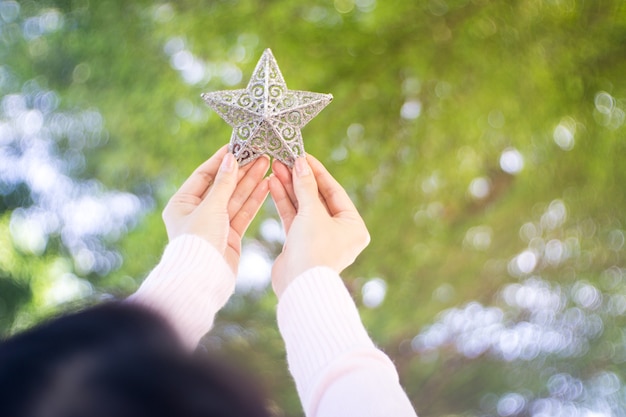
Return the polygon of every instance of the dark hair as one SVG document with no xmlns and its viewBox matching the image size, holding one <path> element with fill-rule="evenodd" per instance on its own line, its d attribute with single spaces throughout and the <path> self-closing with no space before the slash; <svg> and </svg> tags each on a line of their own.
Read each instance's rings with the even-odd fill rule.
<svg viewBox="0 0 626 417">
<path fill-rule="evenodd" d="M 13 417 L 255 417 L 268 417 L 263 399 L 256 388 L 250 385 L 249 380 L 221 362 L 198 353 L 192 354 L 186 351 L 170 327 L 159 317 L 153 313 L 127 303 L 109 303 L 49 321 L 0 343 L 0 416 Z"/>
</svg>

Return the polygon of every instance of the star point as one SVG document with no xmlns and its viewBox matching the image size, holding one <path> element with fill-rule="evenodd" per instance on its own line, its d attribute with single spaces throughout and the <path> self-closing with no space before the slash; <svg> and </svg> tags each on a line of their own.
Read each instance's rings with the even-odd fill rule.
<svg viewBox="0 0 626 417">
<path fill-rule="evenodd" d="M 203 100 L 224 120 L 233 127 L 229 149 L 235 156 L 240 165 L 245 165 L 266 153 L 292 168 L 295 158 L 305 155 L 304 146 L 300 129 L 312 119 L 327 105 L 332 101 L 332 95 L 305 91 L 289 90 L 271 50 L 267 48 L 263 53 L 255 68 L 246 89 L 216 91 L 202 94 Z"/>
</svg>

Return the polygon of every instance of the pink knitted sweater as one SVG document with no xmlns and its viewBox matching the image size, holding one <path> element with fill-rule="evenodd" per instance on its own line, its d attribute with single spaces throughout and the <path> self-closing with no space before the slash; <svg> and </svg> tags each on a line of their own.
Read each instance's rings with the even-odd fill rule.
<svg viewBox="0 0 626 417">
<path fill-rule="evenodd" d="M 338 274 L 329 268 L 316 267 L 300 275 L 284 292 L 279 300 L 277 312 L 278 325 L 286 346 L 288 364 L 307 417 L 389 417 L 417 416 L 399 383 L 397 373 L 391 360 L 373 344 L 362 324 L 356 307 Z M 211 329 L 216 314 L 234 292 L 235 276 L 216 249 L 204 239 L 189 234 L 175 239 L 168 245 L 160 262 L 130 299 L 160 312 L 173 326 L 187 345 L 193 350 L 203 335 Z"/>
</svg>

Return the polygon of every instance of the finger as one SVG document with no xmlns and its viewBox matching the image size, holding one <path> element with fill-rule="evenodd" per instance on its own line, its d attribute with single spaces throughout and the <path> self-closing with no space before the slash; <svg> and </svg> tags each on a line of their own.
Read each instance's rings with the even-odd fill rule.
<svg viewBox="0 0 626 417">
<path fill-rule="evenodd" d="M 321 162 L 312 156 L 307 154 L 307 159 L 316 179 L 319 191 L 331 215 L 333 216 L 342 212 L 351 211 L 358 211 L 349 196 L 345 190 L 341 185 L 327 170 Z"/>
<path fill-rule="evenodd" d="M 298 212 L 316 210 L 323 206 L 318 196 L 318 188 L 316 179 L 306 159 L 301 157 L 295 160 L 292 177 L 294 189 L 298 203 Z"/>
<path fill-rule="evenodd" d="M 228 145 L 224 145 L 213 155 L 206 161 L 200 165 L 180 187 L 176 194 L 188 194 L 202 198 L 211 185 L 219 168 L 221 162 L 224 156 L 228 151 Z"/>
<path fill-rule="evenodd" d="M 206 207 L 211 206 L 220 210 L 226 210 L 229 201 L 236 187 L 237 183 L 238 165 L 232 153 L 226 153 L 219 168 L 213 184 L 209 193 L 200 205 Z"/>
<path fill-rule="evenodd" d="M 297 213 L 295 206 L 287 193 L 282 182 L 275 176 L 271 175 L 269 178 L 269 189 L 270 193 L 282 222 L 285 233 L 288 233 L 292 223 Z"/>
<path fill-rule="evenodd" d="M 228 207 L 229 217 L 232 219 L 246 202 L 257 187 L 262 181 L 269 167 L 269 157 L 264 156 L 245 166 L 251 165 L 245 174 L 239 181 L 229 202 Z"/>
<path fill-rule="evenodd" d="M 266 198 L 269 191 L 269 179 L 263 179 L 254 189 L 249 196 L 249 197 L 232 218 L 231 223 L 232 228 L 240 237 L 243 236 L 245 232 L 256 215 Z"/>
<path fill-rule="evenodd" d="M 293 189 L 292 174 L 291 170 L 284 164 L 278 160 L 274 160 L 272 166 L 272 171 L 280 182 L 282 183 L 286 191 L 294 206 L 297 207 L 297 199 L 295 193 Z"/>
<path fill-rule="evenodd" d="M 237 180 L 238 182 L 245 176 L 247 172 L 253 165 L 252 163 L 248 163 L 242 167 L 240 166 L 238 171 Z M 202 195 L 200 199 L 204 200 L 212 188 L 209 186 Z"/>
</svg>

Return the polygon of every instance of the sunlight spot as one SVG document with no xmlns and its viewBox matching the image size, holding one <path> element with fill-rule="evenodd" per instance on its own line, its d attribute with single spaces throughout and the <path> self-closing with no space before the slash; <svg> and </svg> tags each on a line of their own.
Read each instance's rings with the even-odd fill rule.
<svg viewBox="0 0 626 417">
<path fill-rule="evenodd" d="M 303 16 L 305 20 L 315 23 L 319 23 L 324 21 L 327 19 L 328 13 L 327 8 L 318 6 L 314 6 L 309 8 L 305 11 Z"/>
<path fill-rule="evenodd" d="M 340 13 L 345 14 L 350 12 L 354 9 L 355 5 L 355 0 L 334 0 L 334 6 L 336 10 Z"/>
<path fill-rule="evenodd" d="M 88 296 L 94 291 L 91 285 L 88 281 L 81 279 L 71 273 L 64 273 L 64 274 L 51 278 L 52 282 L 50 288 L 45 293 L 44 298 L 46 305 L 57 305 Z"/>
<path fill-rule="evenodd" d="M 62 13 L 55 9 L 48 9 L 43 12 L 39 17 L 39 24 L 41 28 L 44 33 L 51 33 L 56 31 L 62 28 L 64 21 L 64 17 Z"/>
<path fill-rule="evenodd" d="M 15 1 L 0 1 L 0 16 L 6 23 L 10 23 L 14 21 L 18 17 L 20 13 L 20 5 Z"/>
<path fill-rule="evenodd" d="M 442 203 L 438 201 L 434 201 L 434 202 L 429 203 L 426 209 L 426 214 L 432 219 L 441 217 L 444 213 L 444 207 Z"/>
<path fill-rule="evenodd" d="M 267 218 L 261 223 L 260 228 L 260 233 L 264 240 L 268 242 L 273 242 L 281 244 L 285 242 L 285 235 L 282 227 L 279 221 L 273 218 Z"/>
<path fill-rule="evenodd" d="M 186 70 L 192 66 L 194 60 L 193 56 L 190 51 L 186 50 L 181 50 L 172 55 L 171 62 L 173 68 L 180 71 Z"/>
<path fill-rule="evenodd" d="M 185 41 L 180 37 L 171 37 L 165 44 L 163 48 L 164 52 L 168 55 L 172 56 L 179 52 L 184 50 L 185 46 Z"/>
<path fill-rule="evenodd" d="M 153 12 L 153 17 L 155 21 L 161 23 L 165 23 L 173 19 L 174 15 L 174 9 L 170 3 L 165 3 L 156 7 Z"/>
<path fill-rule="evenodd" d="M 455 294 L 455 290 L 453 286 L 447 283 L 444 283 L 437 287 L 433 292 L 432 296 L 433 300 L 443 303 L 448 303 L 454 298 Z"/>
<path fill-rule="evenodd" d="M 197 84 L 204 80 L 209 74 L 206 64 L 202 60 L 198 59 L 188 50 L 184 48 L 184 42 L 179 38 L 172 38 L 166 44 L 164 49 L 167 53 L 171 53 L 170 58 L 170 65 L 179 72 L 184 81 L 188 84 L 192 85 Z M 233 85 L 239 82 L 241 78 L 241 73 L 237 74 L 238 69 L 232 65 L 224 65 L 222 68 L 222 78 L 225 83 L 229 85 Z"/>
<path fill-rule="evenodd" d="M 520 152 L 513 148 L 506 148 L 502 153 L 500 157 L 500 163 L 501 169 L 507 173 L 512 174 L 517 174 L 523 169 L 524 165 L 524 160 Z"/>
<path fill-rule="evenodd" d="M 45 34 L 54 32 L 62 28 L 64 20 L 63 16 L 57 9 L 48 9 L 43 11 L 43 13 L 38 16 L 28 18 L 24 20 L 22 27 L 23 36 L 27 40 L 31 41 Z"/>
<path fill-rule="evenodd" d="M 602 301 L 602 295 L 598 289 L 592 285 L 584 282 L 577 282 L 572 289 L 572 297 L 575 302 L 581 307 L 588 309 L 593 310 L 597 309 L 600 305 Z"/>
<path fill-rule="evenodd" d="M 86 248 L 81 248 L 74 256 L 74 262 L 76 269 L 79 274 L 86 274 L 94 270 L 96 259 L 94 255 L 91 251 Z"/>
<path fill-rule="evenodd" d="M 610 249 L 615 251 L 619 251 L 623 248 L 625 241 L 624 231 L 617 229 L 610 231 L 608 237 L 608 245 Z"/>
<path fill-rule="evenodd" d="M 39 37 L 44 33 L 40 25 L 40 21 L 38 17 L 30 17 L 24 21 L 22 29 L 23 35 L 26 40 L 31 40 L 35 39 Z"/>
<path fill-rule="evenodd" d="M 623 282 L 626 275 L 626 271 L 623 269 L 616 266 L 612 266 L 607 269 L 603 271 L 600 277 L 600 281 L 604 287 L 608 290 L 614 290 L 618 288 Z"/>
<path fill-rule="evenodd" d="M 13 128 L 11 125 L 12 124 L 0 122 L 0 146 L 7 145 L 13 142 L 13 141 L 15 137 L 16 136 Z"/>
<path fill-rule="evenodd" d="M 512 263 L 514 264 L 515 270 L 522 274 L 530 274 L 535 268 L 538 262 L 537 257 L 532 251 L 526 250 L 521 253 L 515 257 Z M 518 273 L 514 275 L 519 275 Z"/>
<path fill-rule="evenodd" d="M 331 159 L 334 161 L 339 162 L 345 160 L 348 156 L 348 150 L 345 146 L 341 145 L 332 150 L 331 155 Z"/>
<path fill-rule="evenodd" d="M 476 226 L 469 229 L 465 235 L 464 244 L 467 246 L 479 251 L 483 251 L 487 250 L 490 246 L 492 241 L 492 231 L 491 227 L 487 226 Z"/>
<path fill-rule="evenodd" d="M 363 138 L 365 131 L 365 129 L 363 125 L 359 123 L 353 123 L 348 126 L 348 127 L 346 131 L 347 136 L 351 144 Z"/>
<path fill-rule="evenodd" d="M 609 396 L 618 393 L 622 387 L 622 384 L 619 377 L 614 372 L 603 371 L 596 375 L 595 375 L 590 384 L 594 389 L 595 393 L 604 396 Z"/>
<path fill-rule="evenodd" d="M 1 105 L 4 115 L 11 119 L 15 119 L 25 112 L 27 108 L 26 99 L 23 95 L 19 94 L 6 94 L 2 99 Z"/>
<path fill-rule="evenodd" d="M 578 398 L 584 393 L 584 387 L 582 381 L 565 373 L 559 373 L 551 376 L 547 383 L 547 387 L 551 395 L 551 396 L 561 398 L 570 401 L 576 400 Z"/>
<path fill-rule="evenodd" d="M 403 81 L 402 86 L 403 93 L 408 96 L 414 96 L 418 94 L 421 90 L 421 83 L 418 78 L 410 77 L 408 77 Z"/>
<path fill-rule="evenodd" d="M 615 99 L 607 92 L 602 91 L 597 93 L 594 100 L 595 106 L 598 111 L 603 114 L 610 114 L 614 110 L 615 106 Z"/>
<path fill-rule="evenodd" d="M 239 84 L 242 79 L 242 73 L 240 69 L 236 66 L 229 63 L 225 63 L 221 68 L 219 72 L 223 82 L 227 85 L 232 86 Z"/>
<path fill-rule="evenodd" d="M 261 245 L 255 242 L 244 242 L 242 249 L 236 286 L 237 290 L 242 290 L 247 292 L 252 291 L 260 291 L 266 288 L 270 281 L 272 264 L 265 251 Z"/>
<path fill-rule="evenodd" d="M 473 179 L 470 183 L 469 188 L 469 192 L 473 198 L 480 200 L 485 198 L 489 195 L 491 188 L 489 178 L 485 177 L 479 177 Z"/>
<path fill-rule="evenodd" d="M 23 252 L 35 255 L 41 255 L 45 251 L 48 241 L 48 237 L 44 230 L 44 228 L 37 218 L 30 218 L 22 208 L 11 212 L 10 228 L 11 236 L 16 247 Z"/>
<path fill-rule="evenodd" d="M 582 411 L 581 417 L 613 417 L 615 416 L 611 413 L 599 412 L 591 410 L 586 410 Z"/>
<path fill-rule="evenodd" d="M 549 205 L 548 208 L 541 217 L 540 222 L 542 228 L 548 230 L 553 230 L 561 226 L 566 221 L 567 217 L 567 208 L 562 200 L 557 199 L 552 201 Z"/>
<path fill-rule="evenodd" d="M 109 208 L 96 199 L 91 196 L 84 196 L 65 205 L 64 215 L 66 224 L 70 225 L 78 233 L 81 231 L 88 234 L 94 234 L 105 233 L 109 226 L 110 218 Z"/>
<path fill-rule="evenodd" d="M 606 92 L 602 91 L 596 94 L 594 102 L 595 106 L 594 117 L 597 123 L 610 129 L 614 130 L 622 126 L 626 118 L 626 114 L 623 109 L 618 106 L 618 103 L 613 96 Z"/>
<path fill-rule="evenodd" d="M 556 239 L 552 239 L 545 245 L 544 258 L 551 264 L 555 266 L 559 264 L 562 260 L 564 256 L 564 246 L 561 241 Z"/>
<path fill-rule="evenodd" d="M 365 283 L 362 288 L 362 297 L 363 303 L 366 307 L 371 308 L 376 308 L 381 305 L 385 298 L 387 290 L 387 283 L 383 279 L 379 278 L 373 278 Z"/>
<path fill-rule="evenodd" d="M 556 144 L 563 150 L 568 151 L 574 148 L 575 142 L 576 124 L 574 120 L 570 118 L 566 118 L 561 121 L 559 125 L 554 129 L 553 135 L 553 139 Z"/>
<path fill-rule="evenodd" d="M 42 113 L 38 110 L 29 110 L 24 112 L 17 118 L 17 122 L 20 128 L 25 135 L 34 135 L 38 133 L 41 129 L 43 125 L 44 121 Z"/>
<path fill-rule="evenodd" d="M 420 352 L 419 351 L 435 349 L 441 346 L 447 342 L 450 335 L 447 326 L 439 323 L 436 323 L 425 329 L 420 335 L 413 338 L 411 345 L 414 351 Z"/>
<path fill-rule="evenodd" d="M 501 397 L 498 402 L 497 407 L 498 414 L 503 417 L 513 416 L 518 414 L 522 411 L 526 404 L 526 400 L 520 394 L 514 393 L 508 393 Z"/>
<path fill-rule="evenodd" d="M 91 75 L 91 68 L 89 64 L 82 62 L 75 67 L 72 73 L 73 82 L 79 84 L 84 83 L 88 80 Z"/>
<path fill-rule="evenodd" d="M 177 116 L 183 119 L 189 119 L 193 113 L 194 109 L 194 105 L 190 100 L 186 99 L 178 99 L 175 104 L 175 112 Z"/>
<path fill-rule="evenodd" d="M 38 161 L 35 163 L 31 164 L 26 174 L 28 183 L 34 192 L 50 192 L 57 188 L 61 180 L 57 168 L 47 163 L 42 163 Z"/>
<path fill-rule="evenodd" d="M 246 49 L 241 45 L 235 45 L 229 50 L 228 55 L 229 59 L 235 62 L 241 62 L 245 60 L 246 56 Z"/>
<path fill-rule="evenodd" d="M 421 186 L 424 193 L 429 194 L 433 193 L 439 189 L 441 185 L 441 181 L 439 177 L 439 172 L 433 172 L 430 176 L 422 181 Z"/>
<path fill-rule="evenodd" d="M 402 105 L 401 112 L 401 117 L 408 120 L 412 120 L 416 119 L 420 116 L 422 108 L 422 103 L 418 100 L 408 100 Z"/>
<path fill-rule="evenodd" d="M 429 0 L 428 5 L 428 7 L 431 13 L 436 16 L 442 16 L 448 12 L 449 8 L 449 7 L 445 0 Z"/>
<path fill-rule="evenodd" d="M 356 6 L 359 10 L 360 12 L 367 13 L 374 11 L 376 7 L 376 0 L 356 0 Z"/>
<path fill-rule="evenodd" d="M 537 228 L 534 223 L 530 222 L 528 222 L 523 225 L 520 228 L 519 232 L 520 236 L 524 241 L 529 242 L 533 239 L 540 236 L 540 232 Z"/>
</svg>

